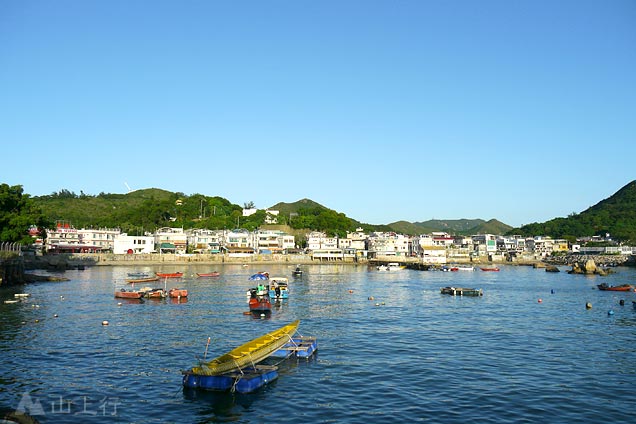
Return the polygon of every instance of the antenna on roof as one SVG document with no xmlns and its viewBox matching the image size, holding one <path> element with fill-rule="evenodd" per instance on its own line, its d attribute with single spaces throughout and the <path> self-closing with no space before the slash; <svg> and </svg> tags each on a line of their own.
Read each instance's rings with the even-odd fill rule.
<svg viewBox="0 0 636 424">
<path fill-rule="evenodd" d="M 124 182 L 124 184 L 127 188 L 128 189 L 128 193 L 132 192 L 133 191 L 127 183 L 128 182 Z"/>
</svg>

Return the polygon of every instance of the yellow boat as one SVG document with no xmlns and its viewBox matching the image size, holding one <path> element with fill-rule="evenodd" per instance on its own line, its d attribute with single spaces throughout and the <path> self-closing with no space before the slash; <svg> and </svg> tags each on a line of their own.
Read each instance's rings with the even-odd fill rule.
<svg viewBox="0 0 636 424">
<path fill-rule="evenodd" d="M 202 362 L 191 370 L 192 374 L 201 375 L 217 375 L 240 369 L 244 367 L 254 365 L 266 358 L 290 341 L 292 336 L 296 331 L 300 321 L 297 320 L 280 328 L 248 342 L 236 348 L 225 354 L 206 362 Z"/>
</svg>

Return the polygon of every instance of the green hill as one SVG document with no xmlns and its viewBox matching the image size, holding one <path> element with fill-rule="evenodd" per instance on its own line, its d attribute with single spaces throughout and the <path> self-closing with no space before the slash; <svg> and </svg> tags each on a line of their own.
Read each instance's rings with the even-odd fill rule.
<svg viewBox="0 0 636 424">
<path fill-rule="evenodd" d="M 541 223 L 534 223 L 510 230 L 508 234 L 518 234 L 526 236 L 539 235 L 546 235 L 557 238 L 564 238 L 572 240 L 577 237 L 599 235 L 604 236 L 609 233 L 616 240 L 636 242 L 636 181 L 632 181 L 619 190 L 615 194 L 580 213 L 571 215 L 566 218 L 557 218 Z"/>
</svg>

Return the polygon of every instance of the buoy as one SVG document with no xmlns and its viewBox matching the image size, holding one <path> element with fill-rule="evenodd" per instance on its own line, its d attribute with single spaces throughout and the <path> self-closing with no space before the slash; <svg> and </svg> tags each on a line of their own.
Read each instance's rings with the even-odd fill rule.
<svg viewBox="0 0 636 424">
<path fill-rule="evenodd" d="M 624 306 L 625 302 L 624 299 L 620 299 L 619 302 L 620 305 L 623 306 Z"/>
<path fill-rule="evenodd" d="M 352 292 L 353 294 L 353 290 L 349 290 L 350 295 Z"/>
<path fill-rule="evenodd" d="M 376 303 L 375 306 L 380 306 L 380 304 L 378 303 Z"/>
<path fill-rule="evenodd" d="M 614 311 L 613 310 L 609 310 L 608 313 L 608 315 L 614 315 Z"/>
<path fill-rule="evenodd" d="M 107 320 L 103 320 L 105 321 L 102 321 L 102 325 L 105 326 L 109 325 L 109 322 Z"/>
<path fill-rule="evenodd" d="M 35 319 L 34 323 L 35 321 L 35 323 L 39 323 L 39 319 Z"/>
<path fill-rule="evenodd" d="M 122 306 L 122 302 L 118 302 L 117 306 L 118 304 L 118 306 Z"/>
<path fill-rule="evenodd" d="M 375 297 L 371 296 L 367 299 L 370 300 L 374 300 L 374 298 Z"/>
<path fill-rule="evenodd" d="M 586 309 L 590 309 L 592 308 L 592 304 L 589 302 L 588 301 L 585 305 Z"/>
<path fill-rule="evenodd" d="M 551 291 L 551 294 L 554 294 L 555 292 L 553 288 Z"/>
<path fill-rule="evenodd" d="M 56 318 L 58 317 L 58 314 L 54 314 L 53 317 Z"/>
<path fill-rule="evenodd" d="M 542 303 L 542 299 L 540 297 L 538 300 L 538 303 Z"/>
</svg>

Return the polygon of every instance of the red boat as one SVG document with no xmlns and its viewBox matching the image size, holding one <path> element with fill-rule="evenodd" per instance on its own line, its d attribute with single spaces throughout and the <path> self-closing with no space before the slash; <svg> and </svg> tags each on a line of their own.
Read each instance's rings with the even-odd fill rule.
<svg viewBox="0 0 636 424">
<path fill-rule="evenodd" d="M 181 272 L 169 273 L 158 273 L 157 271 L 156 275 L 159 277 L 164 278 L 179 278 L 183 276 L 183 273 Z"/>
<path fill-rule="evenodd" d="M 173 288 L 168 291 L 168 297 L 173 298 L 187 297 L 189 292 L 185 289 L 183 289 Z"/>
<path fill-rule="evenodd" d="M 144 292 L 131 290 L 127 290 L 122 288 L 118 291 L 115 291 L 114 296 L 116 298 L 136 299 L 140 299 L 144 296 Z"/>
<path fill-rule="evenodd" d="M 220 273 L 218 272 L 212 272 L 208 273 L 197 273 L 197 276 L 200 277 L 216 277 L 220 276 Z"/>
<path fill-rule="evenodd" d="M 497 272 L 501 270 L 497 267 L 494 267 L 490 268 L 480 268 L 482 271 L 486 271 Z"/>
<path fill-rule="evenodd" d="M 602 283 L 602 284 L 597 285 L 598 289 L 602 291 L 620 291 L 625 292 L 634 290 L 632 285 L 626 284 L 619 286 L 610 286 L 606 283 Z"/>
<path fill-rule="evenodd" d="M 271 303 L 270 299 L 269 292 L 266 288 L 260 291 L 256 288 L 253 288 L 248 291 L 248 301 L 250 312 L 257 313 L 267 313 L 271 312 Z"/>
</svg>

